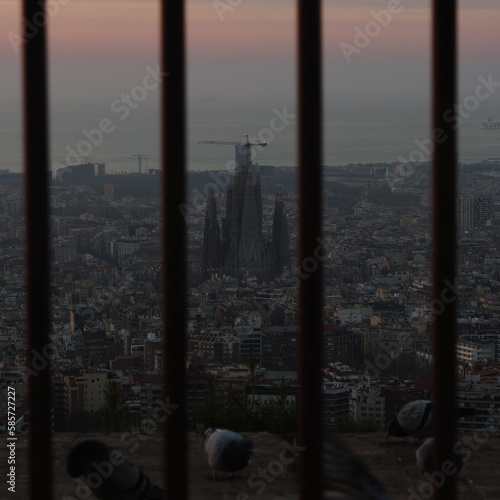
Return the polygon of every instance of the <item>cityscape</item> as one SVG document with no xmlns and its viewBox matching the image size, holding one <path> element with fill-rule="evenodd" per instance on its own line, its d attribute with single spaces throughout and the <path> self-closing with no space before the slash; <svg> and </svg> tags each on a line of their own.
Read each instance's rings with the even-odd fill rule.
<svg viewBox="0 0 500 500">
<path fill-rule="evenodd" d="M 52 345 L 28 364 L 25 323 L 23 197 L 22 174 L 0 173 L 2 266 L 0 308 L 0 375 L 2 383 L 2 429 L 5 433 L 7 386 L 17 387 L 16 427 L 19 432 L 30 427 L 25 378 L 51 362 L 53 377 L 53 431 L 121 431 L 131 426 L 138 428 L 161 406 L 162 362 L 163 357 L 160 278 L 159 170 L 150 169 L 131 174 L 106 174 L 106 164 L 89 163 L 61 168 L 51 179 L 51 239 Z M 356 164 L 324 168 L 324 229 L 316 257 L 323 264 L 324 284 L 323 361 L 324 425 L 333 429 L 352 428 L 384 430 L 397 409 L 411 399 L 430 399 L 430 330 L 433 312 L 439 312 L 440 305 L 430 302 L 429 163 Z M 317 269 L 312 262 L 297 262 L 296 195 L 295 168 L 253 164 L 247 142 L 235 147 L 235 170 L 190 172 L 187 202 L 182 209 L 188 226 L 188 346 L 187 361 L 189 422 L 194 425 L 215 387 L 221 404 L 230 391 L 265 406 L 283 396 L 287 413 L 276 430 L 293 425 L 297 389 L 296 317 L 299 281 Z M 500 278 L 498 268 L 500 163 L 494 159 L 461 166 L 457 210 L 459 265 L 456 287 L 459 298 L 457 359 L 459 378 L 458 396 L 461 406 L 477 408 L 476 414 L 459 420 L 460 431 L 482 428 L 498 431 L 500 356 Z"/>
<path fill-rule="evenodd" d="M 498 1 L 461 0 L 443 8 L 438 2 L 387 0 L 319 2 L 193 0 L 189 2 L 52 0 L 35 2 L 7 0 L 2 5 L 0 58 L 2 66 L 0 157 L 0 434 L 4 440 L 0 471 L 10 498 L 150 498 L 268 500 L 305 498 L 446 499 L 487 500 L 500 497 L 500 483 L 490 471 L 500 451 L 500 193 L 498 35 Z M 178 168 L 179 187 L 169 180 Z"/>
</svg>

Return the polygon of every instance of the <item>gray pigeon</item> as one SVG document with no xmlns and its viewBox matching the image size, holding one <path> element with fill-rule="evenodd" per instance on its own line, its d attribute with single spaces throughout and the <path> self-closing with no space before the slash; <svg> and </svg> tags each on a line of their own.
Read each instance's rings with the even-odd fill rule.
<svg viewBox="0 0 500 500">
<path fill-rule="evenodd" d="M 432 449 L 434 438 L 429 438 L 424 441 L 424 443 L 415 451 L 417 466 L 419 470 L 422 474 L 426 472 L 431 473 L 432 467 Z"/>
<path fill-rule="evenodd" d="M 389 425 L 387 439 L 391 436 L 403 437 L 412 436 L 419 438 L 425 438 L 430 436 L 432 431 L 432 402 L 428 400 L 416 400 L 405 404 L 399 411 L 395 419 Z"/>
<path fill-rule="evenodd" d="M 104 500 L 161 500 L 164 492 L 142 472 L 139 467 L 119 451 L 111 448 L 98 440 L 85 440 L 72 448 L 67 458 L 67 470 L 70 476 L 77 478 L 83 475 L 87 486 L 95 497 Z"/>
<path fill-rule="evenodd" d="M 389 424 L 386 440 L 391 436 L 404 437 L 411 436 L 422 439 L 432 436 L 432 401 L 428 400 L 415 400 L 404 405 L 399 411 L 395 419 Z M 475 408 L 469 408 L 461 407 L 457 409 L 457 417 L 461 417 L 475 414 Z"/>
<path fill-rule="evenodd" d="M 433 448 L 434 438 L 430 438 L 425 440 L 423 444 L 416 450 L 416 460 L 418 468 L 422 474 L 429 473 L 427 474 L 432 474 L 434 469 L 432 461 L 432 452 Z M 456 470 L 454 473 L 458 473 L 461 469 L 463 465 L 463 461 L 461 455 L 462 454 L 460 449 L 457 450 L 454 448 L 455 457 L 453 458 L 453 462 L 455 466 Z"/>
<path fill-rule="evenodd" d="M 208 457 L 208 463 L 213 472 L 213 479 L 216 480 L 218 471 L 230 472 L 232 478 L 236 472 L 242 470 L 247 466 L 253 453 L 253 442 L 250 440 L 230 430 L 224 429 L 209 428 L 204 431 L 204 448 Z"/>
<path fill-rule="evenodd" d="M 333 432 L 326 432 L 322 441 L 323 475 L 323 499 L 328 500 L 392 500 L 386 488 L 369 469 L 361 458 L 354 454 L 344 441 Z M 286 441 L 295 448 L 296 439 L 291 436 L 285 436 Z M 294 461 L 290 466 L 294 472 L 298 474 L 298 462 Z M 307 447 L 298 447 L 305 451 Z M 302 459 L 307 460 L 306 455 Z"/>
<path fill-rule="evenodd" d="M 325 498 L 334 498 L 354 500 L 391 500 L 391 497 L 385 487 L 373 474 L 361 459 L 351 451 L 347 445 L 336 435 L 329 433 L 324 440 L 323 448 L 324 470 L 324 484 Z"/>
</svg>

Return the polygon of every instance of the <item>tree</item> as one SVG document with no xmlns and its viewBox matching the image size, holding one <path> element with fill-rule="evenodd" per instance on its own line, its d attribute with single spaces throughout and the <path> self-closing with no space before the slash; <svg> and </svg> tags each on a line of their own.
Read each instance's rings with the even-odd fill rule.
<svg viewBox="0 0 500 500">
<path fill-rule="evenodd" d="M 128 430 L 130 427 L 130 419 L 127 410 L 123 407 L 122 400 L 122 391 L 118 384 L 110 384 L 109 389 L 105 391 L 106 405 L 101 411 L 103 431 L 108 432 L 120 432 Z"/>
</svg>

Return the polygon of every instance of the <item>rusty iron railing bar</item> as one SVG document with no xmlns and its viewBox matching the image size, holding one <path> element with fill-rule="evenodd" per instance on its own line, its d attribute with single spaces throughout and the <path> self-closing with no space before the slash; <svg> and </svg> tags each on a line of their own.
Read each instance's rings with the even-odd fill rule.
<svg viewBox="0 0 500 500">
<path fill-rule="evenodd" d="M 164 440 L 165 499 L 185 500 L 188 495 L 187 489 L 186 386 L 185 360 L 186 344 L 186 271 L 187 267 L 186 224 L 180 207 L 184 205 L 186 185 L 185 127 L 186 123 L 185 98 L 186 87 L 185 64 L 185 9 L 183 0 L 163 0 L 161 4 L 161 69 L 163 73 L 161 113 L 162 169 L 162 267 L 161 292 L 163 298 L 164 362 L 164 394 L 170 404 L 175 405 L 165 423 Z"/>
<path fill-rule="evenodd" d="M 456 381 L 455 354 L 456 332 L 456 306 L 457 298 L 455 291 L 456 257 L 457 253 L 456 228 L 457 138 L 457 121 L 449 119 L 455 112 L 457 98 L 457 39 L 456 0 L 433 0 L 432 41 L 432 128 L 435 139 L 432 161 L 432 247 L 433 313 L 432 320 L 433 372 L 432 392 L 433 396 L 433 428 L 435 439 L 434 459 L 435 467 L 440 470 L 443 463 L 452 457 L 452 450 L 456 440 Z M 456 496 L 456 474 L 446 475 L 446 480 L 442 486 L 434 490 L 434 499 L 453 500 Z"/>
<path fill-rule="evenodd" d="M 299 381 L 299 414 L 298 443 L 306 448 L 299 461 L 299 487 L 300 497 L 305 500 L 322 498 L 322 397 L 321 374 L 323 314 L 322 273 L 322 262 L 325 249 L 321 246 L 322 223 L 322 85 L 321 14 L 321 2 L 317 0 L 298 0 L 298 110 L 299 244 L 298 278 L 299 282 L 299 337 L 298 341 Z"/>
<path fill-rule="evenodd" d="M 48 108 L 47 16 L 45 10 L 45 0 L 24 0 L 22 6 L 23 32 L 23 106 L 24 174 L 26 222 L 26 279 L 28 351 L 29 421 L 29 494 L 31 499 L 52 498 L 53 484 L 52 466 L 51 425 L 52 398 L 50 372 L 51 345 L 49 336 L 50 326 L 50 265 L 48 158 L 49 151 Z"/>
</svg>

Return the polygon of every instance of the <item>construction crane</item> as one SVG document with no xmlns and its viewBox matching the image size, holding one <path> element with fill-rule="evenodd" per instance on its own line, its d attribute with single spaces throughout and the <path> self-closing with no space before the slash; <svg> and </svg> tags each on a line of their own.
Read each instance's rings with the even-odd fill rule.
<svg viewBox="0 0 500 500">
<path fill-rule="evenodd" d="M 254 143 L 249 143 L 249 134 L 245 134 L 246 140 L 245 142 L 237 141 L 238 142 L 230 141 L 206 140 L 198 140 L 197 143 L 202 144 L 232 145 L 236 147 L 235 150 L 239 146 L 243 146 L 245 153 L 245 164 L 249 166 L 251 163 L 251 147 L 264 147 L 268 145 L 266 141 Z"/>
<path fill-rule="evenodd" d="M 138 159 L 138 173 L 141 174 L 142 174 L 142 159 L 143 159 L 147 160 L 150 156 L 151 155 L 138 154 L 136 155 L 132 155 L 133 157 L 137 157 Z"/>
</svg>

